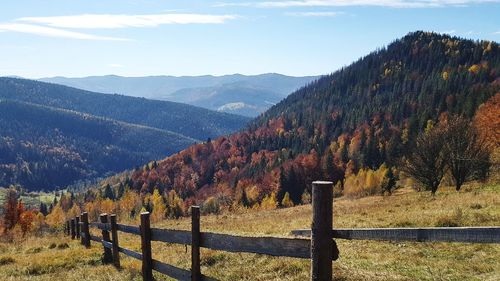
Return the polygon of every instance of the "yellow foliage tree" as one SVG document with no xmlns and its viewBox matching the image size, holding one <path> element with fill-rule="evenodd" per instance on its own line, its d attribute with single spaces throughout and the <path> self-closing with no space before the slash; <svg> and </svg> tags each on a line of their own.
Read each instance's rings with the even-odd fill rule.
<svg viewBox="0 0 500 281">
<path fill-rule="evenodd" d="M 142 201 L 138 193 L 134 192 L 135 191 L 127 190 L 118 203 L 121 217 L 125 219 L 129 219 L 131 218 L 139 212 L 142 207 Z"/>
<path fill-rule="evenodd" d="M 178 218 L 184 215 L 185 211 L 184 208 L 184 204 L 183 199 L 179 197 L 175 191 L 176 190 L 172 190 L 168 193 L 167 202 L 167 214 L 169 217 Z"/>
<path fill-rule="evenodd" d="M 269 195 L 265 196 L 260 205 L 260 208 L 264 210 L 268 210 L 277 209 L 275 208 L 279 205 L 278 204 L 275 191 Z"/>
<path fill-rule="evenodd" d="M 45 219 L 44 215 L 40 212 L 38 212 L 35 217 L 33 223 L 33 231 L 39 231 L 45 223 Z"/>
<path fill-rule="evenodd" d="M 445 70 L 442 74 L 443 81 L 444 79 L 445 81 L 448 80 L 449 76 L 449 73 L 446 71 Z"/>
<path fill-rule="evenodd" d="M 85 210 L 88 214 L 89 221 L 94 221 L 98 220 L 100 211 L 100 200 L 96 200 L 94 201 L 85 203 L 84 208 Z"/>
<path fill-rule="evenodd" d="M 61 227 L 65 221 L 66 220 L 66 216 L 62 208 L 58 205 L 53 208 L 51 213 L 47 215 L 46 220 L 46 222 L 49 226 L 54 227 Z"/>
<path fill-rule="evenodd" d="M 81 212 L 81 211 L 80 207 L 76 204 L 73 204 L 72 208 L 68 210 L 67 215 L 68 218 L 75 218 L 76 216 L 80 216 Z"/>
<path fill-rule="evenodd" d="M 158 189 L 155 189 L 152 196 L 151 197 L 151 201 L 153 209 L 151 216 L 152 223 L 153 222 L 158 222 L 164 219 L 164 218 L 166 211 L 166 206 L 162 197 Z"/>
<path fill-rule="evenodd" d="M 290 198 L 290 196 L 288 192 L 286 192 L 281 202 L 281 206 L 286 208 L 291 207 L 295 206 L 294 205 L 293 201 Z"/>
<path fill-rule="evenodd" d="M 110 199 L 105 199 L 101 201 L 100 206 L 100 212 L 102 213 L 113 214 L 115 211 L 115 206 L 116 208 L 114 201 Z"/>
<path fill-rule="evenodd" d="M 310 204 L 311 202 L 311 195 L 307 190 L 306 188 L 301 196 L 301 203 L 304 204 Z"/>
<path fill-rule="evenodd" d="M 468 70 L 470 72 L 474 74 L 476 74 L 480 71 L 481 67 L 480 65 L 475 64 L 471 66 Z"/>
</svg>

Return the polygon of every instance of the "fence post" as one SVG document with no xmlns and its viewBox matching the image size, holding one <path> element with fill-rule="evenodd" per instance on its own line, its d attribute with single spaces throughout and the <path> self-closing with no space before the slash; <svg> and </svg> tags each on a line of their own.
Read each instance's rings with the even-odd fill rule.
<svg viewBox="0 0 500 281">
<path fill-rule="evenodd" d="M 311 281 L 332 281 L 332 263 L 334 246 L 332 237 L 333 219 L 333 183 L 325 181 L 315 181 L 312 185 L 312 203 L 313 213 L 311 231 L 311 256 L 312 260 L 311 265 Z"/>
<path fill-rule="evenodd" d="M 108 248 L 103 245 L 104 253 L 103 261 L 106 265 L 106 263 L 110 263 L 112 260 L 112 256 L 111 249 Z M 107 242 L 111 242 L 110 238 L 109 231 L 104 228 L 103 230 L 102 228 L 102 240 Z M 108 221 L 108 215 L 105 213 L 104 213 L 100 215 L 100 222 L 106 224 Z"/>
<path fill-rule="evenodd" d="M 81 238 L 80 237 L 80 217 L 78 216 L 76 216 L 75 219 L 76 236 L 77 239 Z"/>
<path fill-rule="evenodd" d="M 70 222 L 68 219 L 66 222 L 66 235 L 69 236 L 70 234 Z"/>
<path fill-rule="evenodd" d="M 76 234 L 75 223 L 75 219 L 73 218 L 72 217 L 70 221 L 71 227 L 71 239 L 75 239 Z"/>
<path fill-rule="evenodd" d="M 83 245 L 84 245 L 84 234 L 82 232 L 84 231 L 83 222 L 83 213 L 81 213 L 80 216 L 80 225 L 81 223 L 80 230 L 80 244 Z"/>
<path fill-rule="evenodd" d="M 191 206 L 192 225 L 191 232 L 192 230 L 191 257 L 191 281 L 201 281 L 200 256 L 200 242 L 201 238 L 200 229 L 200 206 Z"/>
<path fill-rule="evenodd" d="M 83 244 L 86 248 L 90 248 L 90 236 L 89 227 L 88 214 L 87 212 L 83 212 L 82 215 L 82 223 L 83 221 L 82 227 L 82 231 L 84 235 L 83 240 Z"/>
<path fill-rule="evenodd" d="M 116 214 L 112 214 L 111 216 L 110 214 L 111 231 L 112 239 L 112 246 L 113 244 L 112 251 L 113 262 L 115 266 L 115 267 L 119 268 L 120 266 L 118 236 L 117 227 Z"/>
<path fill-rule="evenodd" d="M 142 212 L 141 215 L 141 223 L 140 227 L 141 237 L 142 261 L 142 272 L 144 281 L 153 281 L 152 269 L 153 265 L 152 263 L 151 242 L 150 212 Z"/>
</svg>

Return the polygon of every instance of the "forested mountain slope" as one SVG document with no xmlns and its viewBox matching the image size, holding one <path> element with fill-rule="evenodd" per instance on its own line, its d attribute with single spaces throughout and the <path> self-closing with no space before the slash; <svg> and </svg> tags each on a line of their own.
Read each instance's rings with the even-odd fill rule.
<svg viewBox="0 0 500 281">
<path fill-rule="evenodd" d="M 472 117 L 479 105 L 500 91 L 500 60 L 499 47 L 496 42 L 479 42 L 426 32 L 414 32 L 330 75 L 326 76 L 294 93 L 252 122 L 247 129 L 227 137 L 221 137 L 208 143 L 195 145 L 158 163 L 153 163 L 132 173 L 126 183 L 143 193 L 152 193 L 155 188 L 165 191 L 174 190 L 189 203 L 195 201 L 199 202 L 212 196 L 223 205 L 238 203 L 249 206 L 261 201 L 275 192 L 279 203 L 287 191 L 294 203 L 300 202 L 303 191 L 310 188 L 309 183 L 319 178 L 342 182 L 362 169 L 377 169 L 382 163 L 392 167 L 412 146 L 416 135 L 426 127 L 449 113 L 456 113 Z"/>
<path fill-rule="evenodd" d="M 36 81 L 3 77 L 5 78 L 0 78 L 0 98 L 32 103 L 76 111 L 113 119 L 129 123 L 138 124 L 169 131 L 200 140 L 204 140 L 231 133 L 240 129 L 250 120 L 245 117 L 217 112 L 193 106 L 178 103 L 145 99 L 120 95 L 111 95 L 91 92 L 59 85 Z"/>
<path fill-rule="evenodd" d="M 87 180 L 119 172 L 147 162 L 153 159 L 159 159 L 178 151 L 195 142 L 195 140 L 173 133 L 159 129 L 135 125 L 71 111 L 14 101 L 0 100 L 0 186 L 7 186 L 11 184 L 19 184 L 29 190 L 51 190 L 64 187 L 79 180 Z"/>
</svg>

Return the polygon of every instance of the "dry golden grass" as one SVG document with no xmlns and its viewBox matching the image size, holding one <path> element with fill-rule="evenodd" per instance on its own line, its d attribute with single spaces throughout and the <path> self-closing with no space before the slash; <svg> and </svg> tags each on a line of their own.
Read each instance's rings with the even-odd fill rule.
<svg viewBox="0 0 500 281">
<path fill-rule="evenodd" d="M 336 280 L 500 280 L 500 245 L 453 243 L 408 243 L 337 240 L 341 257 L 333 264 Z M 334 201 L 334 226 L 339 227 L 365 227 L 444 226 L 500 225 L 500 184 L 483 186 L 471 184 L 458 193 L 450 189 L 440 190 L 435 197 L 427 193 L 417 193 L 410 189 L 402 189 L 387 197 L 377 196 L 355 199 L 339 198 Z M 91 249 L 85 249 L 76 242 L 62 236 L 52 237 L 31 238 L 19 244 L 0 244 L 0 275 L 3 280 L 140 280 L 140 262 L 122 255 L 122 271 L 101 264 L 102 247 L 94 242 Z M 309 260 L 272 257 L 254 254 L 231 253 L 202 249 L 202 273 L 221 280 L 309 280 Z M 203 231 L 209 231 L 247 235 L 287 236 L 292 229 L 309 228 L 311 215 L 310 204 L 292 208 L 258 212 L 252 211 L 214 216 L 202 216 L 201 226 Z M 187 269 L 190 263 L 190 248 L 184 246 L 153 242 L 153 258 Z M 176 229 L 190 229 L 190 218 L 176 220 L 167 220 L 153 226 Z M 121 246 L 140 251 L 140 239 L 136 236 L 120 233 L 119 238 Z M 51 244 L 69 243 L 66 249 L 51 248 Z M 171 280 L 164 276 L 155 273 L 156 280 Z"/>
</svg>

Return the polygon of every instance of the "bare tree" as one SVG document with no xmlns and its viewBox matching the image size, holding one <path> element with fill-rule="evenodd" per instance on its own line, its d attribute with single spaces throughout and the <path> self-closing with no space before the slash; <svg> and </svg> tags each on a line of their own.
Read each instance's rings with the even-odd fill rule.
<svg viewBox="0 0 500 281">
<path fill-rule="evenodd" d="M 416 145 L 411 154 L 407 158 L 402 167 L 403 172 L 412 177 L 420 183 L 434 195 L 437 190 L 446 171 L 445 142 L 445 131 L 438 127 L 434 127 L 425 133 L 423 133 L 417 138 Z"/>
<path fill-rule="evenodd" d="M 441 127 L 445 134 L 445 148 L 446 162 L 455 184 L 456 190 L 459 191 L 462 185 L 468 180 L 482 178 L 486 177 L 488 171 L 490 166 L 489 151 L 488 147 L 484 140 L 480 138 L 476 130 L 466 118 L 458 116 L 453 116 Z"/>
</svg>

